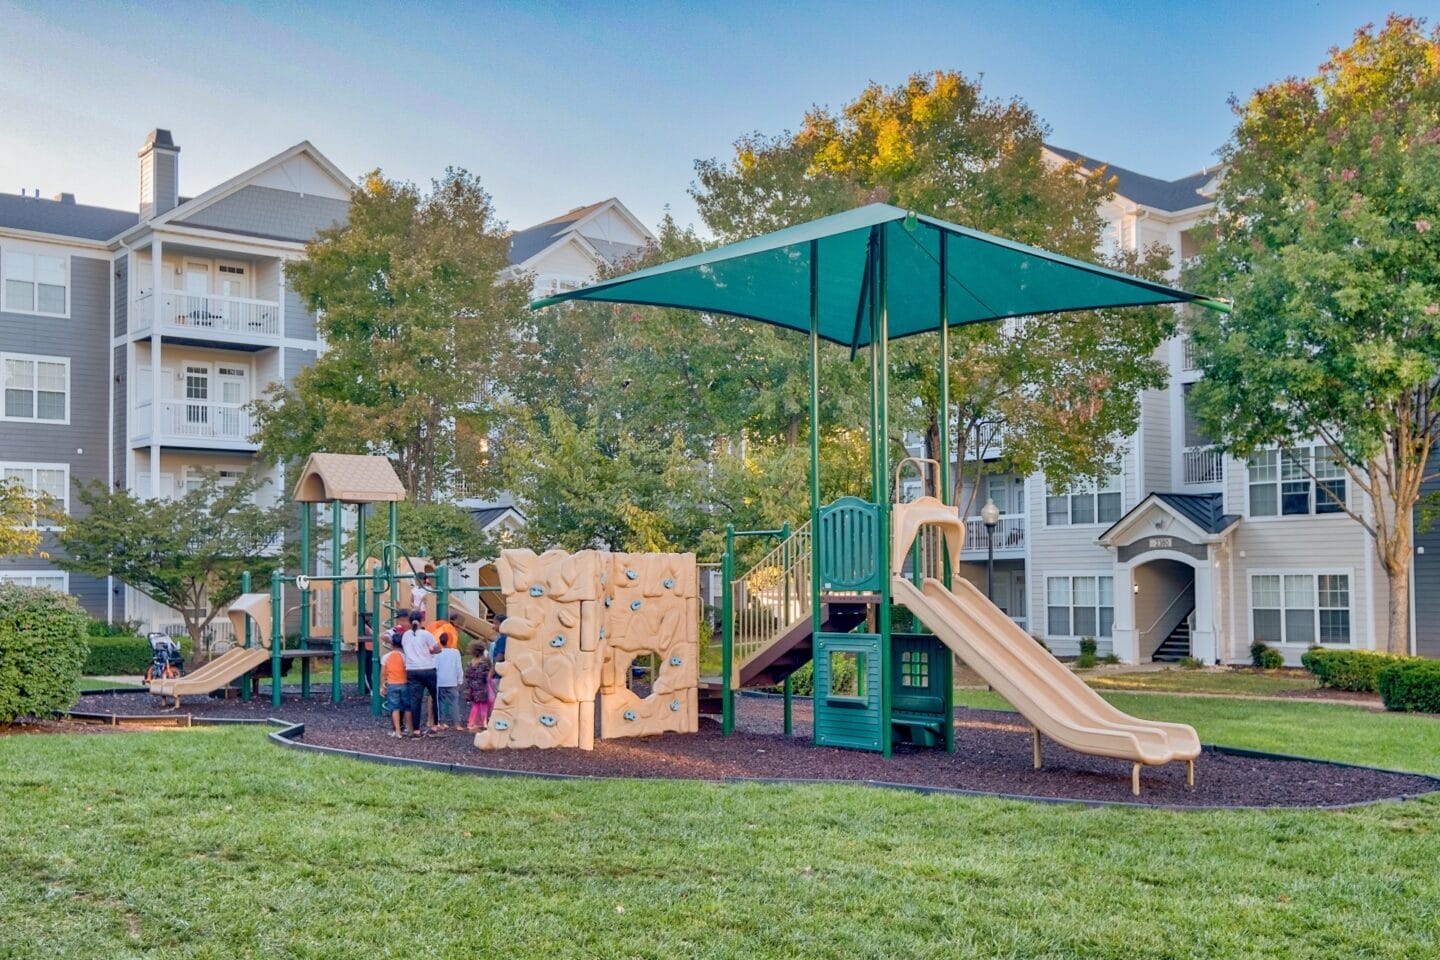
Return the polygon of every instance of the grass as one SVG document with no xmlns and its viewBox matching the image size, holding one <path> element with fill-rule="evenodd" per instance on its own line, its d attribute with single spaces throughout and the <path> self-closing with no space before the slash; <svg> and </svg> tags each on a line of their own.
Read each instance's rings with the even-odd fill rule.
<svg viewBox="0 0 1440 960">
<path fill-rule="evenodd" d="M 0 738 L 0 794 L 28 801 L 0 806 L 0 837 L 9 867 L 0 894 L 7 957 L 349 957 L 353 956 L 712 957 L 1428 957 L 1440 949 L 1440 803 L 1426 801 L 1337 812 L 1205 813 L 1089 809 L 829 787 L 469 779 L 277 750 L 254 729 L 203 729 L 189 732 Z"/>
<path fill-rule="evenodd" d="M 1086 682 L 1097 689 L 1223 694 L 1233 696 L 1272 696 L 1292 691 L 1313 690 L 1318 685 L 1315 677 L 1307 672 L 1295 670 L 1255 671 L 1245 669 L 1189 670 L 1174 667 L 1154 672 L 1105 673 L 1082 675 Z"/>
<path fill-rule="evenodd" d="M 1104 694 L 1106 699 L 1122 710 L 1139 717 L 1187 723 L 1195 727 L 1203 742 L 1440 775 L 1440 719 L 1424 715 L 1376 712 L 1357 707 L 1310 701 L 1274 701 L 1238 698 L 1164 696 L 1121 692 Z M 997 693 L 969 689 L 956 691 L 956 704 L 987 709 L 1013 710 Z"/>
<path fill-rule="evenodd" d="M 135 689 L 140 685 L 123 683 L 87 677 L 82 677 L 79 682 L 81 692 L 110 689 Z"/>
</svg>

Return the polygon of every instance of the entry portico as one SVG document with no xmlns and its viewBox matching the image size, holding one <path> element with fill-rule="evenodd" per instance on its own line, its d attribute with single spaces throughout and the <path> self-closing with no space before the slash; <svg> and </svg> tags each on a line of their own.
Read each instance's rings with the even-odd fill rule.
<svg viewBox="0 0 1440 960">
<path fill-rule="evenodd" d="M 1223 513 L 1222 494 L 1151 493 L 1097 539 L 1114 555 L 1114 608 L 1113 651 L 1126 663 L 1149 662 L 1169 637 L 1188 635 L 1188 655 L 1205 663 L 1220 662 L 1218 626 L 1221 621 L 1221 566 L 1228 561 L 1232 536 L 1241 518 L 1237 515 Z"/>
</svg>

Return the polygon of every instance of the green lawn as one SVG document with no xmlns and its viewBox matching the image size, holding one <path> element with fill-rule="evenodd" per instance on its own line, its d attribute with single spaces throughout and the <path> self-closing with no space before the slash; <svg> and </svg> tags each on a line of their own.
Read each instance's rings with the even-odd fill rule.
<svg viewBox="0 0 1440 960">
<path fill-rule="evenodd" d="M 80 689 L 82 693 L 90 691 L 106 689 L 125 689 L 134 688 L 139 685 L 127 684 L 88 677 L 82 677 L 80 680 Z"/>
<path fill-rule="evenodd" d="M 10 875 L 0 889 L 6 931 L 0 957 L 33 957 L 714 957 L 1433 957 L 1440 951 L 1440 801 L 1390 804 L 1339 812 L 1195 813 L 1066 807 L 849 788 L 465 778 L 300 754 L 271 747 L 258 729 L 201 730 L 86 736 L 0 737 L 0 798 L 0 838 Z M 1312 744 L 1309 753 L 1349 760 L 1362 739 L 1382 761 L 1419 770 L 1440 767 L 1440 721 L 1332 706 L 1116 694 L 1122 709 L 1195 722 L 1207 739 L 1272 748 L 1276 723 Z"/>
<path fill-rule="evenodd" d="M 1252 671 L 1243 669 L 1195 670 L 1175 667 L 1155 672 L 1101 672 L 1082 675 L 1087 683 L 1100 690 L 1124 690 L 1222 694 L 1236 696 L 1271 696 L 1292 691 L 1316 689 L 1317 679 L 1305 671 Z"/>
</svg>

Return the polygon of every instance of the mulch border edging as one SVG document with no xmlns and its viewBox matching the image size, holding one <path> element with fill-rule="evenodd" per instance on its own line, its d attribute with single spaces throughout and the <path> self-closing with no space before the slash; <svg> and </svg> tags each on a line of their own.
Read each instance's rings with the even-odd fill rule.
<svg viewBox="0 0 1440 960">
<path fill-rule="evenodd" d="M 526 777 L 546 780 L 643 782 L 661 780 L 669 782 L 700 782 L 734 784 L 854 786 L 930 795 L 983 797 L 1055 805 L 1073 805 L 1091 808 L 1114 807 L 1157 810 L 1206 812 L 1222 810 L 1262 811 L 1345 810 L 1392 802 L 1408 802 L 1440 792 L 1440 776 L 1322 759 L 1211 744 L 1202 744 L 1202 751 L 1247 758 L 1322 764 L 1347 769 L 1360 769 L 1395 775 L 1418 777 L 1436 786 L 1432 791 L 1337 804 L 1291 806 L 1149 804 L 1130 801 L 1052 797 L 982 791 L 963 788 L 869 780 L 811 778 L 752 777 L 694 778 L 631 777 L 528 771 L 394 756 L 304 742 L 305 724 L 272 717 L 266 719 L 209 717 L 175 713 L 149 716 L 108 714 L 68 711 L 65 716 L 92 722 L 108 721 L 113 725 L 153 723 L 186 719 L 186 724 L 174 723 L 177 728 L 201 726 L 274 726 L 283 728 L 267 733 L 268 740 L 282 747 L 306 752 L 335 755 L 379 765 L 415 767 L 454 775 L 503 777 Z M 143 688 L 116 692 L 149 692 Z M 750 696 L 779 696 L 756 692 Z"/>
<path fill-rule="evenodd" d="M 525 777 L 548 780 L 653 782 L 657 781 L 737 784 L 852 786 L 900 791 L 926 795 L 943 795 L 992 798 L 1055 805 L 1074 805 L 1092 808 L 1113 807 L 1189 812 L 1228 810 L 1260 811 L 1343 810 L 1369 806 L 1381 803 L 1410 801 L 1440 792 L 1440 777 L 1347 763 L 1214 745 L 1203 745 L 1202 749 L 1210 752 L 1262 759 L 1314 763 L 1422 778 L 1435 785 L 1435 790 L 1419 794 L 1409 794 L 1341 804 L 1293 806 L 1147 804 L 1127 801 L 1048 797 L 876 780 L 843 780 L 820 778 L 745 777 L 701 778 L 629 777 L 528 771 L 408 758 L 303 742 L 305 724 L 272 719 L 264 722 L 285 726 L 266 735 L 270 741 L 285 748 L 347 757 L 359 761 L 394 766 L 410 766 L 456 775 L 507 777 Z M 243 720 L 243 724 L 262 721 Z"/>
</svg>

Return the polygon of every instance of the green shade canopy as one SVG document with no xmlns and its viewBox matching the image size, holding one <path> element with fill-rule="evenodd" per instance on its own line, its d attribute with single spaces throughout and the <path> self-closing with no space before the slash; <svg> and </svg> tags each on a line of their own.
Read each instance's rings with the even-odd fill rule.
<svg viewBox="0 0 1440 960">
<path fill-rule="evenodd" d="M 872 204 L 534 301 L 532 310 L 570 300 L 630 303 L 730 314 L 808 333 L 810 326 L 811 244 L 818 253 L 819 336 L 853 348 L 868 344 L 871 326 L 864 322 L 872 284 L 866 281 L 874 249 L 883 244 L 887 274 L 889 336 L 893 339 L 938 329 L 941 244 L 945 245 L 949 319 L 951 326 L 1011 317 L 1111 307 L 1191 302 L 1227 311 L 1225 303 L 883 204 Z"/>
</svg>

